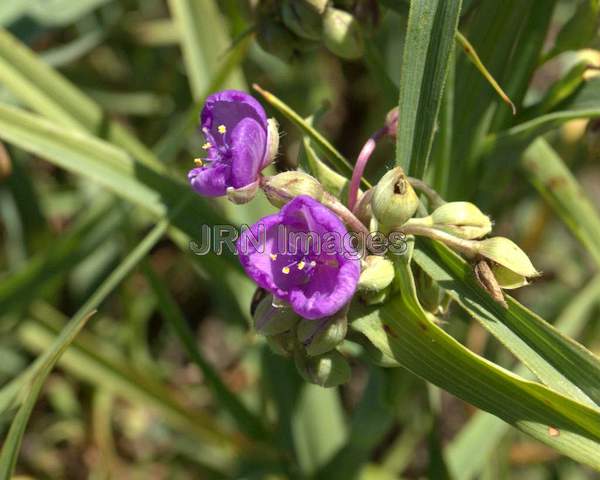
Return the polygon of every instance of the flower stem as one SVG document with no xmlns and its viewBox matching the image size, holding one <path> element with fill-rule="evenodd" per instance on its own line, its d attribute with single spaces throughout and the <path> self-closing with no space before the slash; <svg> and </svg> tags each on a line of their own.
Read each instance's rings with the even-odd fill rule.
<svg viewBox="0 0 600 480">
<path fill-rule="evenodd" d="M 406 224 L 395 230 L 409 235 L 422 236 L 442 242 L 454 250 L 462 254 L 469 259 L 474 259 L 477 255 L 479 250 L 478 246 L 479 242 L 471 240 L 462 239 L 449 234 L 443 231 L 433 228 L 412 224 L 406 225 Z"/>
<path fill-rule="evenodd" d="M 348 194 L 348 208 L 352 211 L 356 205 L 360 183 L 367 164 L 376 146 L 377 141 L 385 134 L 387 130 L 386 127 L 382 127 L 369 138 L 362 148 L 360 152 L 353 170 L 352 177 L 349 187 Z"/>
<path fill-rule="evenodd" d="M 425 182 L 419 179 L 412 177 L 408 177 L 409 182 L 414 189 L 422 193 L 427 197 L 429 201 L 429 205 L 431 209 L 435 209 L 447 202 L 431 187 Z"/>
</svg>

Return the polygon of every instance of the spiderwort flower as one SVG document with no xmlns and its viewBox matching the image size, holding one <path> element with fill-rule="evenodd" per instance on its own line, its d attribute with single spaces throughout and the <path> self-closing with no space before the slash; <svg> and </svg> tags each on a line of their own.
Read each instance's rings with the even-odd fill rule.
<svg viewBox="0 0 600 480">
<path fill-rule="evenodd" d="M 339 218 L 327 208 L 309 196 L 301 195 L 290 201 L 276 214 L 264 217 L 241 234 L 237 246 L 240 261 L 247 274 L 261 287 L 271 292 L 275 297 L 290 304 L 293 310 L 306 319 L 313 320 L 333 315 L 349 302 L 355 292 L 360 274 L 360 264 L 356 252 L 348 242 L 347 230 Z M 308 241 L 299 242 L 298 237 Z"/>
<path fill-rule="evenodd" d="M 197 167 L 188 172 L 188 178 L 193 188 L 201 195 L 213 197 L 226 195 L 232 191 L 246 191 L 255 189 L 260 171 L 270 163 L 277 148 L 271 146 L 279 141 L 277 131 L 267 119 L 265 111 L 257 100 L 247 93 L 234 90 L 227 90 L 210 95 L 207 99 L 201 114 L 201 128 L 206 140 L 202 148 L 206 151 L 207 157 L 203 159 L 196 159 Z"/>
</svg>

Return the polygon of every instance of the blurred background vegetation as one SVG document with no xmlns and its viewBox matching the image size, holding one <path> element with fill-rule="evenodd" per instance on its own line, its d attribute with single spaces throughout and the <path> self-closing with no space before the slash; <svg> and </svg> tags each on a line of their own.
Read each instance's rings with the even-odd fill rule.
<svg viewBox="0 0 600 480">
<path fill-rule="evenodd" d="M 18 478 L 83 479 L 305 478 L 318 470 L 322 478 L 334 478 L 325 467 L 341 452 L 351 468 L 346 477 L 378 478 L 592 479 L 593 472 L 504 424 L 466 440 L 459 435 L 474 417 L 475 408 L 403 370 L 374 368 L 348 346 L 353 378 L 340 389 L 328 390 L 304 384 L 289 361 L 273 355 L 250 326 L 250 302 L 255 288 L 226 258 L 194 258 L 188 250 L 189 237 L 155 220 L 164 214 L 145 193 L 107 175 L 119 153 L 91 143 L 70 158 L 50 142 L 30 150 L 0 143 L 0 395 L 0 439 L 5 439 L 16 410 L 14 394 L 30 364 L 49 348 L 68 318 L 100 308 L 46 380 L 24 435 L 16 467 Z M 203 142 L 195 127 L 204 96 L 222 87 L 250 90 L 253 82 L 274 93 L 304 117 L 320 112 L 317 127 L 347 158 L 354 159 L 367 137 L 380 127 L 387 112 L 396 105 L 407 2 L 341 1 L 338 6 L 354 13 L 367 33 L 364 57 L 350 62 L 338 57 L 318 43 L 268 37 L 257 23 L 256 0 L 1 0 L 0 13 L 0 51 L 0 102 L 35 110 L 75 132 L 88 131 L 119 146 L 149 168 L 142 175 L 159 170 L 183 180 Z M 600 352 L 599 312 L 600 284 L 590 257 L 508 154 L 469 175 L 450 173 L 451 184 L 441 188 L 449 199 L 474 201 L 496 220 L 496 231 L 521 244 L 545 276 L 516 296 L 545 319 L 576 322 L 570 331 L 590 350 Z M 540 1 L 464 1 L 461 26 L 501 84 L 510 90 L 511 79 L 519 76 L 517 52 L 492 63 L 494 49 L 514 40 L 512 31 L 490 30 L 497 3 L 504 3 L 506 22 L 534 30 Z M 598 122 L 583 119 L 565 123 L 548 137 L 596 206 L 600 204 L 600 140 Z M 600 65 L 595 29 L 588 40 L 537 69 L 522 99 L 526 107 L 543 99 L 550 86 L 583 60 Z M 444 328 L 474 351 L 509 369 L 515 359 L 467 313 L 454 307 L 445 320 Z M 194 198 L 184 215 L 188 234 L 205 222 L 221 218 L 248 223 L 273 210 L 262 198 L 242 207 Z M 471 75 L 461 76 L 469 60 L 457 49 L 457 73 L 452 79 L 456 96 L 489 95 L 498 118 L 511 114 L 471 65 Z M 264 104 L 282 125 L 281 155 L 273 169 L 294 169 L 302 153 L 302 137 L 291 123 Z M 546 45 L 550 45 L 581 2 L 548 1 L 550 17 Z M 382 142 L 366 173 L 375 182 L 384 167 L 394 164 L 393 142 Z M 473 137 L 484 108 L 471 121 L 455 122 L 457 137 Z M 173 203 L 189 189 L 167 185 L 161 193 Z M 73 94 L 42 63 L 59 71 L 81 93 Z M 35 52 L 36 60 L 21 51 L 9 34 Z M 274 433 L 263 435 L 255 417 L 265 420 Z M 495 437 L 488 449 L 480 452 L 478 438 Z M 526 109 L 517 113 L 523 122 L 537 113 Z M 99 167 L 85 161 L 98 153 Z M 45 161 L 47 150 L 57 161 Z M 18 137 L 27 145 L 27 132 Z"/>
</svg>

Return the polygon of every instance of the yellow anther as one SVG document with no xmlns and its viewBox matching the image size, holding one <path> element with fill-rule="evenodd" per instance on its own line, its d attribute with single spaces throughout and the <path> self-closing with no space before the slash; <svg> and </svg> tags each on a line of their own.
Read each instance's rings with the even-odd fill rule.
<svg viewBox="0 0 600 480">
<path fill-rule="evenodd" d="M 272 261 L 275 261 L 277 258 L 277 254 L 271 254 L 273 253 L 269 254 L 270 257 Z"/>
<path fill-rule="evenodd" d="M 213 145 L 209 142 L 207 142 L 202 145 L 202 149 L 207 150 L 211 148 L 212 146 Z"/>
<path fill-rule="evenodd" d="M 286 275 L 290 273 L 290 268 L 286 266 L 287 267 L 283 267 L 281 271 L 282 271 L 282 273 L 286 274 Z"/>
<path fill-rule="evenodd" d="M 196 158 L 195 157 L 194 162 L 197 166 L 202 167 L 204 163 L 203 162 L 201 158 Z"/>
<path fill-rule="evenodd" d="M 304 261 L 300 261 L 297 265 L 298 270 L 303 270 L 305 266 L 305 262 Z"/>
<path fill-rule="evenodd" d="M 227 130 L 225 125 L 221 124 L 222 125 L 219 125 L 217 129 L 220 134 L 225 134 Z"/>
</svg>

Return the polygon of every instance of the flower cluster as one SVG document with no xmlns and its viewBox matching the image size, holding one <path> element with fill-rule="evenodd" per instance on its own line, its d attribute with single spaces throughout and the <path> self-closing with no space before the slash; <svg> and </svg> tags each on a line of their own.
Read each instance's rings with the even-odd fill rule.
<svg viewBox="0 0 600 480">
<path fill-rule="evenodd" d="M 378 304 L 386 301 L 393 293 L 395 272 L 392 255 L 366 242 L 371 254 L 359 259 L 358 247 L 346 239 L 399 234 L 428 237 L 443 243 L 473 262 L 476 277 L 493 298 L 505 306 L 502 289 L 522 286 L 538 274 L 526 255 L 510 240 L 500 237 L 484 238 L 491 232 L 492 222 L 474 205 L 467 202 L 444 202 L 439 195 L 422 181 L 408 178 L 399 166 L 387 172 L 373 189 L 363 193 L 359 190 L 360 177 L 378 140 L 386 136 L 393 137 L 398 120 L 397 108 L 389 114 L 382 128 L 369 139 L 359 156 L 348 192 L 347 207 L 339 197 L 341 192 L 328 191 L 318 179 L 300 171 L 286 172 L 270 177 L 263 176 L 262 172 L 273 160 L 277 152 L 279 135 L 274 120 L 269 119 L 258 101 L 244 92 L 229 90 L 210 95 L 201 113 L 201 129 L 205 139 L 205 158 L 196 159 L 197 166 L 188 173 L 189 181 L 196 192 L 208 197 L 225 196 L 237 203 L 250 202 L 260 187 L 268 199 L 280 211 L 260 219 L 248 229 L 242 231 L 237 243 L 237 253 L 243 269 L 264 294 L 254 309 L 255 329 L 264 335 L 275 352 L 294 357 L 299 372 L 309 381 L 325 386 L 333 386 L 345 381 L 349 374 L 349 367 L 339 348 L 347 333 L 347 312 L 355 295 L 366 304 Z M 432 312 L 439 313 L 439 302 L 427 302 Z M 427 199 L 426 208 L 417 191 Z"/>
</svg>

